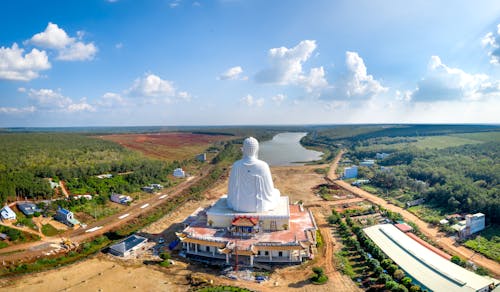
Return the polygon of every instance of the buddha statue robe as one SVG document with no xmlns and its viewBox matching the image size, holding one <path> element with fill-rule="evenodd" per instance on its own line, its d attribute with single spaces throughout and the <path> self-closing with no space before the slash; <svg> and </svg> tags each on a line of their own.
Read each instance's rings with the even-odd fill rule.
<svg viewBox="0 0 500 292">
<path fill-rule="evenodd" d="M 243 147 L 243 158 L 234 163 L 230 174 L 229 181 L 227 201 L 228 207 L 236 211 L 243 212 L 260 212 L 273 210 L 276 206 L 280 196 L 279 190 L 275 189 L 272 179 L 270 169 L 267 163 L 257 158 L 259 145 L 257 139 L 250 137 L 244 140 Z"/>
</svg>

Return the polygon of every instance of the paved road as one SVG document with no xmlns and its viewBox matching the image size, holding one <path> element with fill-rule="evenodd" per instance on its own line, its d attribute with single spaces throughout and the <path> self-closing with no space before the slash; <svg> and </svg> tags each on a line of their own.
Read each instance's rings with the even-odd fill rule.
<svg viewBox="0 0 500 292">
<path fill-rule="evenodd" d="M 197 177 L 192 177 L 165 192 L 157 194 L 152 194 L 149 199 L 138 202 L 118 213 L 88 225 L 85 229 L 81 228 L 67 231 L 55 237 L 46 237 L 39 241 L 15 245 L 4 248 L 0 250 L 0 261 L 9 261 L 38 256 L 52 249 L 49 243 L 61 243 L 61 237 L 68 238 L 75 242 L 80 242 L 93 237 L 103 234 L 120 226 L 159 205 L 167 201 L 171 198 L 179 195 L 185 190 L 209 174 L 213 167 L 209 165 L 202 170 L 202 174 Z"/>
<path fill-rule="evenodd" d="M 350 185 L 350 184 L 338 179 L 335 172 L 338 162 L 343 153 L 341 151 L 330 168 L 329 179 L 338 186 L 375 204 L 382 206 L 387 209 L 401 214 L 405 220 L 414 222 L 419 227 L 420 231 L 447 252 L 453 255 L 456 255 L 471 261 L 477 265 L 487 268 L 496 278 L 500 278 L 500 264 L 477 253 L 461 245 L 455 245 L 455 241 L 441 233 L 438 229 L 431 226 L 407 210 L 389 203 L 383 199 L 375 195 L 356 187 Z"/>
</svg>

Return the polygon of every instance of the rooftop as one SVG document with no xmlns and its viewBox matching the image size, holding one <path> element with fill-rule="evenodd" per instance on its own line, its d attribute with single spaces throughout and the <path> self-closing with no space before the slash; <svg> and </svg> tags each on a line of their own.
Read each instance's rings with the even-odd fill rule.
<svg viewBox="0 0 500 292">
<path fill-rule="evenodd" d="M 140 236 L 133 234 L 122 241 L 118 243 L 111 246 L 110 245 L 110 249 L 120 253 L 124 253 L 132 249 L 136 246 L 143 243 L 143 242 L 147 241 L 147 239 L 141 236 Z"/>
<path fill-rule="evenodd" d="M 288 196 L 281 196 L 279 201 L 275 209 L 263 212 L 255 213 L 246 213 L 235 211 L 227 206 L 227 196 L 222 196 L 214 205 L 207 210 L 207 214 L 235 216 L 243 215 L 253 217 L 263 218 L 268 217 L 281 217 L 281 216 L 285 217 L 289 216 L 290 211 L 288 210 L 289 206 Z"/>
<path fill-rule="evenodd" d="M 197 213 L 190 216 L 192 220 L 189 226 L 182 232 L 186 234 L 191 238 L 197 238 L 201 240 L 223 242 L 223 243 L 234 242 L 237 238 L 238 250 L 248 250 L 251 245 L 259 244 L 297 244 L 301 241 L 308 241 L 312 235 L 308 233 L 310 229 L 316 228 L 311 214 L 308 210 L 301 211 L 298 205 L 289 205 L 290 218 L 288 230 L 257 233 L 254 237 L 248 238 L 233 237 L 227 232 L 225 228 L 215 228 L 207 226 L 207 217 L 197 214 L 204 214 L 203 210 L 197 210 Z M 250 212 L 248 216 L 252 216 Z"/>
<path fill-rule="evenodd" d="M 426 248 L 390 224 L 382 224 L 365 228 L 364 231 L 382 250 L 386 254 L 406 272 L 429 289 L 436 291 L 476 291 L 488 286 L 496 280 L 480 276 L 457 265 L 445 259 Z"/>
</svg>

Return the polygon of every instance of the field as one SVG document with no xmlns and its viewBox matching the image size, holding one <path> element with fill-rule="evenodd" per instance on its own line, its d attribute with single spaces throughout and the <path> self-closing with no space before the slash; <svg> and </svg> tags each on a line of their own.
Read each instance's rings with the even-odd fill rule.
<svg viewBox="0 0 500 292">
<path fill-rule="evenodd" d="M 168 133 L 140 134 L 121 134 L 98 136 L 102 139 L 115 142 L 127 148 L 138 151 L 149 157 L 170 161 L 178 160 L 179 161 L 192 158 L 196 155 L 201 153 L 214 143 L 228 140 L 234 138 L 231 136 L 186 133 L 178 132 L 170 132 Z"/>
<path fill-rule="evenodd" d="M 500 262 L 500 236 L 497 235 L 500 234 L 500 226 L 496 225 L 491 225 L 484 230 L 474 239 L 469 240 L 465 242 L 465 246 L 466 246 L 476 251 L 486 255 L 488 257 Z"/>
</svg>

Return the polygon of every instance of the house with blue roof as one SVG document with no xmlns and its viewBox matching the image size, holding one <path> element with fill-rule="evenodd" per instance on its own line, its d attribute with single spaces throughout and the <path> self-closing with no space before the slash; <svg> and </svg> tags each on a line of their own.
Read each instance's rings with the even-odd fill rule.
<svg viewBox="0 0 500 292">
<path fill-rule="evenodd" d="M 71 227 L 74 227 L 81 224 L 80 223 L 76 218 L 75 220 L 73 213 L 70 211 L 61 207 L 59 207 L 54 217 L 56 220 L 67 225 Z"/>
</svg>

